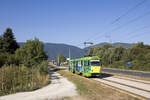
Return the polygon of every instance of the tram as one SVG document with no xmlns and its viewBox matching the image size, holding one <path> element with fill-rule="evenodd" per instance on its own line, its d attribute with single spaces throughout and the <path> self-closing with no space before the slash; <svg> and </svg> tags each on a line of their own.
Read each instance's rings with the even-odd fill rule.
<svg viewBox="0 0 150 100">
<path fill-rule="evenodd" d="M 100 76 L 101 70 L 101 66 L 102 68 L 100 58 L 98 57 L 86 57 L 82 58 L 69 60 L 69 71 L 74 72 L 72 73 L 80 74 L 86 77 L 96 76 Z"/>
</svg>

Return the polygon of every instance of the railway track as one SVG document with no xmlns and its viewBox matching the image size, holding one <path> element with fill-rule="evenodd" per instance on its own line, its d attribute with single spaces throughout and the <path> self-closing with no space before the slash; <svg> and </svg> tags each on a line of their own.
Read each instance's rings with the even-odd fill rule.
<svg viewBox="0 0 150 100">
<path fill-rule="evenodd" d="M 118 89 L 125 91 L 131 94 L 136 95 L 140 97 L 144 98 L 148 100 L 150 99 L 150 81 L 139 80 L 125 77 L 115 76 L 109 76 L 111 77 L 99 78 L 92 78 L 92 79 L 102 83 Z"/>
</svg>

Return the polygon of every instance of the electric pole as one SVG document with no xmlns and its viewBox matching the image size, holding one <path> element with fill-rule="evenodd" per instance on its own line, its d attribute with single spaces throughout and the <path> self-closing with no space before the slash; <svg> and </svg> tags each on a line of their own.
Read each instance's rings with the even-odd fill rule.
<svg viewBox="0 0 150 100">
<path fill-rule="evenodd" d="M 86 45 L 88 44 L 93 45 L 95 43 L 91 42 L 84 42 L 84 45 L 86 49 Z M 85 53 L 89 52 L 88 51 L 88 48 L 87 50 L 85 49 Z M 86 55 L 87 54 L 83 55 L 86 56 Z"/>
</svg>

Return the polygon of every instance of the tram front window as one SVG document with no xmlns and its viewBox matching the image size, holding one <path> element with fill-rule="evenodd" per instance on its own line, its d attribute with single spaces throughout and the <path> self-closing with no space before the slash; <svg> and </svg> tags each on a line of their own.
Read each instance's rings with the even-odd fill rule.
<svg viewBox="0 0 150 100">
<path fill-rule="evenodd" d="M 91 62 L 91 66 L 100 66 L 100 61 L 91 61 L 90 64 Z"/>
</svg>

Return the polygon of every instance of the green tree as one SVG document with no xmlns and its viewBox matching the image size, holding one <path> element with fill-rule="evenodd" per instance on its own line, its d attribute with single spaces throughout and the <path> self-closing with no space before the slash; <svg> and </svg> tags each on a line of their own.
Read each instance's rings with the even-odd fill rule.
<svg viewBox="0 0 150 100">
<path fill-rule="evenodd" d="M 0 36 L 0 52 L 7 52 L 12 54 L 17 50 L 15 49 L 19 48 L 19 45 L 17 43 L 15 39 L 14 34 L 12 31 L 13 30 L 9 28 L 8 27 L 1 38 Z"/>
<path fill-rule="evenodd" d="M 113 47 L 111 44 L 107 43 L 103 46 L 106 50 L 107 49 Z"/>
<path fill-rule="evenodd" d="M 59 54 L 57 57 L 57 62 L 60 63 L 67 61 L 66 60 L 66 59 L 63 54 Z"/>
<path fill-rule="evenodd" d="M 40 64 L 42 61 L 47 60 L 48 57 L 47 56 L 44 51 L 43 43 L 41 42 L 36 38 L 33 40 L 27 40 L 27 42 L 20 48 L 16 50 L 16 59 L 20 59 L 20 63 L 26 65 L 24 66 L 32 67 L 32 66 Z"/>
<path fill-rule="evenodd" d="M 2 36 L 0 36 L 0 51 L 1 53 L 4 52 L 3 47 L 3 41 L 4 43 Z"/>
<path fill-rule="evenodd" d="M 125 50 L 126 49 L 122 46 L 119 45 L 115 48 L 114 53 L 114 60 L 116 61 L 120 61 L 122 58 L 124 54 Z"/>
<path fill-rule="evenodd" d="M 140 42 L 136 45 L 138 46 L 136 47 L 143 48 L 145 47 L 143 42 Z"/>
</svg>

